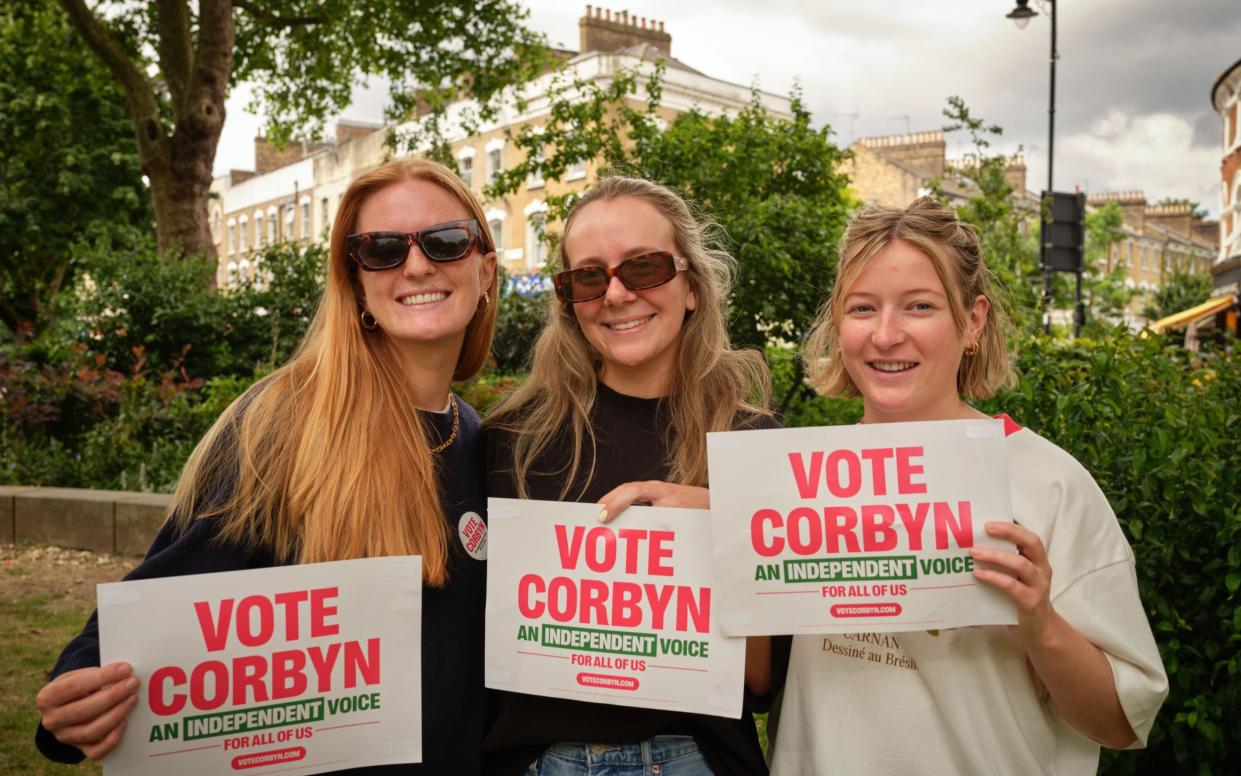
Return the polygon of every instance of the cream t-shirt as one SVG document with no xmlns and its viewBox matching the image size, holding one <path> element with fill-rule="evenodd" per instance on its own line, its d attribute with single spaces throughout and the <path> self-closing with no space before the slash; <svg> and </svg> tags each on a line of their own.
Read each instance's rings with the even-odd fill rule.
<svg viewBox="0 0 1241 776">
<path fill-rule="evenodd" d="M 1058 716 L 1020 649 L 1008 638 L 1003 627 L 992 626 L 891 634 L 875 633 L 794 637 L 771 767 L 774 776 L 798 774 L 1041 774 L 1071 776 L 1096 773 L 1100 746 L 1073 729 Z M 1042 538 L 1053 570 L 1051 600 L 1058 613 L 1104 652 L 1111 664 L 1121 705 L 1142 747 L 1169 686 L 1138 592 L 1133 555 L 1108 502 L 1090 475 L 1072 456 L 1050 442 L 1006 419 L 1009 475 L 1014 518 Z"/>
</svg>

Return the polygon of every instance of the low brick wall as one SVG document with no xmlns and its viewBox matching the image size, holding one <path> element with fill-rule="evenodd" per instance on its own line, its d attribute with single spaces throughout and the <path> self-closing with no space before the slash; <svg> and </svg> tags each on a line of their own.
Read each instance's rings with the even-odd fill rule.
<svg viewBox="0 0 1241 776">
<path fill-rule="evenodd" d="M 0 486 L 0 540 L 9 543 L 40 543 L 124 555 L 144 555 L 163 522 L 165 510 L 171 497 L 167 494 L 63 488 Z"/>
</svg>

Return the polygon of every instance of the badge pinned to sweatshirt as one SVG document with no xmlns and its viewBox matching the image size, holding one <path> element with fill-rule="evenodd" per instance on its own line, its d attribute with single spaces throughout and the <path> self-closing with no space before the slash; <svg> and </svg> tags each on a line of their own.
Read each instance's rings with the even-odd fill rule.
<svg viewBox="0 0 1241 776">
<path fill-rule="evenodd" d="M 459 536 L 462 546 L 469 555 L 476 560 L 485 561 L 487 557 L 487 525 L 477 513 L 471 511 L 463 514 L 458 523 Z"/>
</svg>

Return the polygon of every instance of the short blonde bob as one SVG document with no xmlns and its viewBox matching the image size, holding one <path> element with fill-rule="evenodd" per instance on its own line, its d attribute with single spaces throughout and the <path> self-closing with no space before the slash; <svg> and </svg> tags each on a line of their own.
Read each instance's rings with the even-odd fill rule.
<svg viewBox="0 0 1241 776">
<path fill-rule="evenodd" d="M 837 335 L 845 295 L 876 254 L 898 239 L 913 244 L 929 257 L 945 289 L 957 331 L 963 331 L 968 321 L 968 303 L 982 294 L 990 304 L 975 355 L 963 357 L 957 373 L 957 392 L 972 401 L 989 397 L 1002 387 L 1013 387 L 1017 382 L 1006 343 L 1010 325 L 1003 302 L 993 285 L 981 254 L 975 228 L 958 220 L 954 212 L 929 197 L 918 198 L 906 209 L 874 206 L 863 211 L 853 218 L 843 237 L 837 273 L 831 293 L 819 311 L 801 351 L 809 385 L 827 396 L 853 397 L 861 394 L 844 367 Z"/>
</svg>

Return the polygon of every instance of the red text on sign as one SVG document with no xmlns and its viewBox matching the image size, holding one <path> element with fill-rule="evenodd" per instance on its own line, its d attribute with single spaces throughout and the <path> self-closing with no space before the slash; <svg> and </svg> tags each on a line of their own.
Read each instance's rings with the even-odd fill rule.
<svg viewBox="0 0 1241 776">
<path fill-rule="evenodd" d="M 836 498 L 851 498 L 861 492 L 869 474 L 870 486 L 866 492 L 876 495 L 887 495 L 889 489 L 888 478 L 889 462 L 894 466 L 896 493 L 901 494 L 923 494 L 927 492 L 925 483 L 913 478 L 924 473 L 924 468 L 920 462 L 924 449 L 919 446 L 864 449 L 860 451 L 841 449 L 828 452 L 812 451 L 808 462 L 799 451 L 787 454 L 801 499 L 812 499 L 818 496 L 820 483 L 825 482 L 829 493 Z"/>
</svg>

